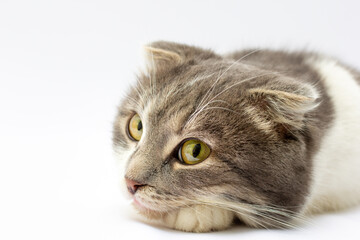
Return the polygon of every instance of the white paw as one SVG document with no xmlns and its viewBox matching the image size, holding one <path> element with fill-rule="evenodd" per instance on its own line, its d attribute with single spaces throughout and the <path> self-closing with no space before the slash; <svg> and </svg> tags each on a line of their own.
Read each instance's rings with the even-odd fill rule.
<svg viewBox="0 0 360 240">
<path fill-rule="evenodd" d="M 163 220 L 166 226 L 179 230 L 190 232 L 206 232 L 218 230 L 222 230 L 228 228 L 232 223 L 234 218 L 234 214 L 230 211 L 214 207 L 198 205 L 194 205 L 196 206 L 186 207 L 168 214 L 164 216 Z"/>
</svg>

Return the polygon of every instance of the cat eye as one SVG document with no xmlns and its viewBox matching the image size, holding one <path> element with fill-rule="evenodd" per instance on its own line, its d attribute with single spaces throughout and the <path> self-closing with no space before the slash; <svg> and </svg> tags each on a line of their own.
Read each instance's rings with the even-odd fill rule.
<svg viewBox="0 0 360 240">
<path fill-rule="evenodd" d="M 141 119 L 139 115 L 137 114 L 135 114 L 131 119 L 128 125 L 128 135 L 134 140 L 139 141 L 141 138 L 143 131 L 143 127 Z"/>
<path fill-rule="evenodd" d="M 206 144 L 199 140 L 195 139 L 192 139 L 185 141 L 179 149 L 178 154 L 178 158 L 183 162 L 187 164 L 196 164 L 205 160 L 210 154 L 210 149 Z"/>
</svg>

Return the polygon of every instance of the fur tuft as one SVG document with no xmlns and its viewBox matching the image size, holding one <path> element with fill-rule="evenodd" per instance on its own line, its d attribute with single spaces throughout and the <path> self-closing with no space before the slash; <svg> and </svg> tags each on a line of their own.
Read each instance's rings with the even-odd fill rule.
<svg viewBox="0 0 360 240">
<path fill-rule="evenodd" d="M 305 85 L 296 92 L 288 92 L 281 90 L 261 88 L 253 88 L 248 91 L 250 104 L 246 109 L 247 112 L 258 126 L 259 128 L 269 132 L 279 124 L 283 125 L 291 129 L 301 130 L 305 123 L 306 119 L 305 115 L 309 112 L 314 110 L 319 104 L 316 100 L 317 100 L 319 96 L 316 90 Z"/>
</svg>

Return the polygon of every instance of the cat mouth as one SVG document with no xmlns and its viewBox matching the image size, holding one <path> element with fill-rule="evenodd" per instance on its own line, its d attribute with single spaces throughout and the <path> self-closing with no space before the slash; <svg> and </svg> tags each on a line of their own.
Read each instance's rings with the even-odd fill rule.
<svg viewBox="0 0 360 240">
<path fill-rule="evenodd" d="M 158 219 L 162 217 L 166 212 L 156 209 L 152 208 L 154 207 L 147 206 L 147 204 L 140 200 L 135 197 L 134 196 L 132 203 L 132 204 L 139 213 L 150 219 Z"/>
<path fill-rule="evenodd" d="M 132 203 L 135 207 L 136 208 L 141 211 L 146 211 L 153 210 L 147 207 L 142 203 L 135 197 L 134 196 Z"/>
<path fill-rule="evenodd" d="M 140 199 L 135 196 L 134 195 L 132 203 L 135 208 L 137 209 L 141 212 L 155 212 L 160 213 L 163 211 L 154 208 L 154 207 L 148 205 L 145 201 Z"/>
</svg>

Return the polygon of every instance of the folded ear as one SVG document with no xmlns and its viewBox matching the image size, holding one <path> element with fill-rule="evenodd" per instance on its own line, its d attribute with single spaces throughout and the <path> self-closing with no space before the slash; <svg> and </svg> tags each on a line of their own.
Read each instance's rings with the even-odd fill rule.
<svg viewBox="0 0 360 240">
<path fill-rule="evenodd" d="M 261 87 L 249 89 L 247 93 L 248 97 L 249 105 L 246 109 L 246 111 L 257 126 L 261 129 L 268 133 L 273 133 L 274 130 L 283 133 L 292 133 L 292 130 L 302 130 L 307 120 L 307 114 L 316 108 L 320 104 L 317 101 L 319 95 L 315 88 L 307 84 L 293 83 L 289 85 Z"/>
<path fill-rule="evenodd" d="M 203 60 L 211 58 L 221 58 L 215 54 L 211 51 L 195 47 L 182 44 L 172 43 L 174 42 L 157 41 L 145 46 L 145 51 L 147 64 L 151 70 L 163 70 L 181 65 L 182 64 L 190 63 L 195 64 L 199 60 Z"/>
</svg>

